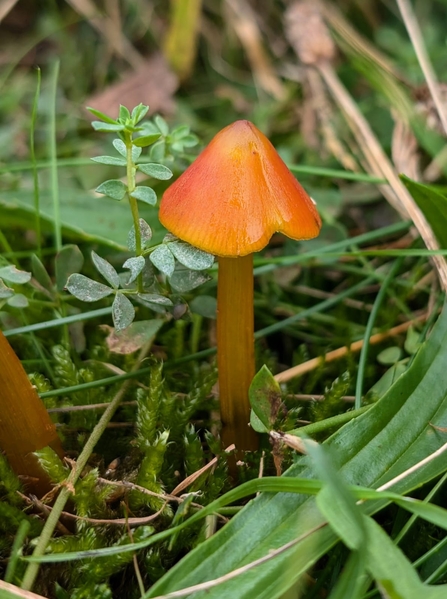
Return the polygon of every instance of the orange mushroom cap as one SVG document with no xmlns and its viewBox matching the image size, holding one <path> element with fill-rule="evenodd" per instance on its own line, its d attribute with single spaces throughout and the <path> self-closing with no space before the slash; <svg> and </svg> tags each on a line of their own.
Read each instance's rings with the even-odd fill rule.
<svg viewBox="0 0 447 599">
<path fill-rule="evenodd" d="M 292 239 L 301 240 L 316 237 L 319 233 L 321 221 L 313 201 L 304 190 L 289 170 L 268 139 L 248 120 L 239 120 L 228 126 L 218 133 L 190 167 L 167 189 L 162 198 L 159 215 L 161 223 L 174 235 L 200 249 L 219 256 L 243 256 L 260 250 L 267 245 L 274 232 L 281 232 Z"/>
</svg>

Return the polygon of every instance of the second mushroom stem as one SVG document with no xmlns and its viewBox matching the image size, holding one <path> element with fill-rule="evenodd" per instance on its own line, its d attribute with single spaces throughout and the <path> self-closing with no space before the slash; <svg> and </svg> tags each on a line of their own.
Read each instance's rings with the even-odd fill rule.
<svg viewBox="0 0 447 599">
<path fill-rule="evenodd" d="M 242 451 L 258 449 L 258 436 L 249 425 L 250 417 L 249 387 L 255 374 L 254 343 L 253 273 L 253 255 L 248 256 L 233 258 L 219 258 L 218 291 L 217 308 L 218 312 L 217 325 L 217 339 L 220 405 L 222 424 L 222 439 L 225 446 L 235 443 L 239 458 Z"/>
</svg>

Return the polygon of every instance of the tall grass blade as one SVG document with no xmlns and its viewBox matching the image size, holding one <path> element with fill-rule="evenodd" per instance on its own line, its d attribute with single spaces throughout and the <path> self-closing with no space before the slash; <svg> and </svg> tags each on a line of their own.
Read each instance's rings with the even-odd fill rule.
<svg viewBox="0 0 447 599">
<path fill-rule="evenodd" d="M 35 153 L 35 130 L 40 93 L 41 83 L 41 71 L 38 66 L 36 70 L 37 76 L 37 81 L 36 90 L 33 103 L 31 116 L 30 133 L 29 144 L 30 142 L 30 156 L 32 164 L 33 180 L 34 210 L 35 208 L 35 230 L 37 241 L 37 253 L 40 259 L 41 257 L 41 233 L 40 210 L 40 202 L 39 183 L 37 165 Z"/>
</svg>

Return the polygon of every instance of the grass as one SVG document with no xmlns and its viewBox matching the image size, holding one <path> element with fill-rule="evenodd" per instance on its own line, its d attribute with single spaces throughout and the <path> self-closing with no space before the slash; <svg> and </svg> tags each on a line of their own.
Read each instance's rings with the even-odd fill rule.
<svg viewBox="0 0 447 599">
<path fill-rule="evenodd" d="M 163 114 L 171 130 L 186 124 L 200 140 L 199 146 L 173 151 L 162 159 L 177 177 L 218 130 L 238 118 L 248 118 L 266 132 L 292 171 L 317 201 L 324 224 L 319 238 L 302 244 L 275 235 L 267 250 L 255 256 L 255 328 L 257 369 L 266 364 L 273 376 L 317 357 L 309 370 L 280 384 L 281 409 L 265 422 L 285 439 L 280 443 L 261 433 L 261 450 L 239 465 L 237 483 L 229 476 L 227 455 L 220 443 L 215 361 L 215 301 L 218 270 L 215 264 L 202 286 L 172 293 L 173 309 L 167 315 L 137 303 L 137 321 L 164 321 L 155 336 L 138 343 L 134 333 L 117 340 L 110 336 L 113 308 L 110 296 L 88 305 L 67 293 L 61 280 L 76 271 L 101 282 L 90 258 L 92 250 L 121 272 L 130 222 L 127 205 L 92 193 L 103 180 L 123 177 L 118 167 L 93 163 L 89 158 L 110 153 L 112 135 L 91 130 L 84 105 L 94 105 L 94 94 L 106 89 L 146 55 L 163 48 L 162 28 L 171 16 L 164 3 L 124 3 L 109 16 L 133 51 L 119 55 L 110 29 L 97 30 L 75 4 L 47 4 L 39 11 L 19 3 L 0 24 L 6 54 L 0 102 L 0 269 L 8 264 L 33 274 L 32 282 L 3 281 L 14 290 L 13 299 L 0 295 L 0 325 L 53 418 L 69 459 L 65 464 L 47 450 L 38 455 L 55 484 L 45 499 L 31 497 L 0 455 L 0 579 L 50 598 L 175 596 L 183 588 L 206 589 L 207 597 L 304 597 L 374 597 L 389 576 L 403 597 L 441 597 L 447 583 L 445 549 L 445 468 L 435 454 L 445 443 L 443 372 L 430 366 L 444 360 L 443 321 L 435 325 L 445 295 L 438 277 L 447 249 L 436 238 L 446 185 L 444 168 L 434 166 L 445 139 L 429 97 L 416 101 L 424 79 L 396 6 L 328 3 L 327 22 L 342 52 L 331 68 L 354 100 L 353 115 L 324 85 L 332 76 L 325 65 L 317 80 L 302 63 L 296 81 L 294 44 L 285 36 L 285 3 L 277 1 L 267 7 L 243 2 L 239 10 L 255 10 L 256 37 L 245 39 L 243 31 L 234 27 L 231 7 L 204 2 L 194 70 L 176 91 L 174 112 Z M 398 172 L 419 173 L 428 195 L 419 205 L 428 223 L 429 242 L 420 240 L 409 217 L 391 209 L 386 167 L 356 131 L 359 115 L 366 118 L 386 161 L 391 156 Z M 442 2 L 430 0 L 417 15 L 435 71 L 444 63 Z M 398 96 L 412 112 L 415 104 L 422 117 L 408 116 L 415 135 L 399 138 L 390 113 Z M 151 226 L 156 244 L 164 235 L 153 208 L 140 203 L 140 214 Z M 321 444 L 304 458 L 295 452 L 297 438 L 309 436 Z M 145 76 L 144 103 L 155 88 L 169 95 L 154 72 Z M 379 498 L 381 485 L 404 473 L 404 478 Z M 169 182 L 151 180 L 136 185 L 153 185 L 159 198 Z M 360 354 L 342 349 L 363 339 Z M 401 323 L 407 331 L 391 337 L 386 333 Z M 268 86 L 262 72 L 273 74 L 278 85 Z M 436 189 L 441 206 L 430 203 L 430 189 Z M 381 343 L 368 343 L 375 333 L 384 333 Z M 168 297 L 162 281 L 154 292 Z M 396 573 L 387 570 L 386 557 L 395 564 Z M 328 359 L 332 351 L 341 349 L 339 359 Z M 416 403 L 418 392 L 431 406 Z M 34 253 L 42 260 L 42 269 L 31 258 Z M 269 571 L 278 583 L 270 587 Z M 394 180 L 394 193 L 404 193 Z M 125 93 L 120 103 L 132 104 Z M 134 352 L 123 353 L 134 342 Z"/>
</svg>

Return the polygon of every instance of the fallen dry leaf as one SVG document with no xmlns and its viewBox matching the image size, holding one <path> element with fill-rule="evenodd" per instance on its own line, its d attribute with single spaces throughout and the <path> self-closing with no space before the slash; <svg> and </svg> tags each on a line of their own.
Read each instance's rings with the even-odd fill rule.
<svg viewBox="0 0 447 599">
<path fill-rule="evenodd" d="M 173 114 L 175 107 L 173 96 L 178 87 L 178 80 L 176 76 L 169 68 L 162 54 L 156 54 L 148 59 L 146 63 L 135 71 L 127 72 L 120 81 L 111 85 L 99 93 L 92 96 L 85 100 L 85 104 L 113 117 L 118 116 L 120 103 L 131 109 L 141 103 L 149 105 L 151 113 L 158 112 L 165 114 Z"/>
<path fill-rule="evenodd" d="M 114 328 L 107 325 L 101 325 L 100 328 L 108 333 L 106 340 L 107 346 L 112 353 L 121 354 L 129 354 L 138 350 L 155 337 L 156 334 L 163 324 L 163 320 L 155 320 L 139 321 L 133 322 L 130 326 L 123 330 L 117 332 Z"/>
</svg>

